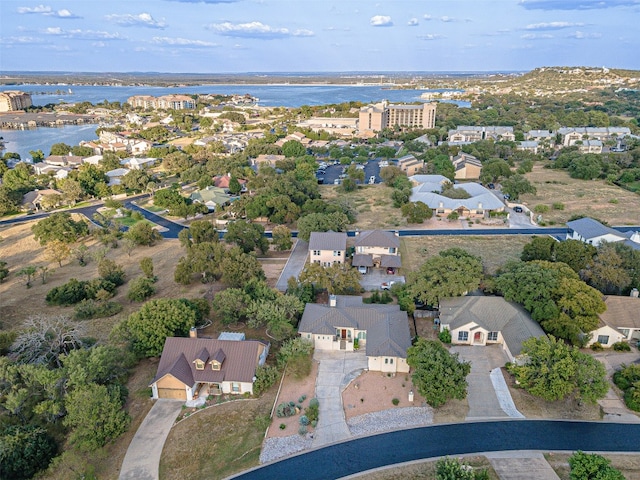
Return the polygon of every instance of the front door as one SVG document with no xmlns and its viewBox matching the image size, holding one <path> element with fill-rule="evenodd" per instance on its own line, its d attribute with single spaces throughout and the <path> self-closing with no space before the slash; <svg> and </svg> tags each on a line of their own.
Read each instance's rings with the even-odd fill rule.
<svg viewBox="0 0 640 480">
<path fill-rule="evenodd" d="M 481 343 L 481 340 L 482 336 L 481 332 L 475 332 L 474 335 L 474 343 Z"/>
<path fill-rule="evenodd" d="M 345 329 L 341 329 L 341 339 L 346 339 L 347 337 L 347 330 Z"/>
</svg>

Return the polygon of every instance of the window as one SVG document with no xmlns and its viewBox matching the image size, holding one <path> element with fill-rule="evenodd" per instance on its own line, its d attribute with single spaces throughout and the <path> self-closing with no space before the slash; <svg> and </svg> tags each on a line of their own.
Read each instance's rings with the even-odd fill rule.
<svg viewBox="0 0 640 480">
<path fill-rule="evenodd" d="M 360 340 L 366 340 L 366 332 L 362 331 L 357 333 L 357 338 Z"/>
<path fill-rule="evenodd" d="M 393 358 L 390 358 L 389 360 L 389 364 L 393 364 Z"/>
<path fill-rule="evenodd" d="M 609 336 L 607 335 L 599 335 L 597 341 L 598 342 L 601 344 L 606 345 L 609 343 Z"/>
<path fill-rule="evenodd" d="M 396 248 L 394 247 L 390 247 L 389 249 L 389 253 L 391 254 L 395 254 L 396 252 Z"/>
<path fill-rule="evenodd" d="M 195 368 L 198 370 L 203 370 L 204 368 L 204 362 L 203 362 L 200 360 L 196 360 L 195 364 Z"/>
<path fill-rule="evenodd" d="M 341 251 L 333 251 L 333 256 L 341 256 Z"/>
<path fill-rule="evenodd" d="M 469 333 L 468 331 L 459 331 L 458 334 L 458 341 L 463 342 L 464 342 L 468 341 L 468 337 Z"/>
<path fill-rule="evenodd" d="M 212 361 L 211 363 L 212 367 L 212 370 L 216 370 L 216 371 L 220 370 L 221 366 L 221 364 L 220 363 L 216 361 Z"/>
<path fill-rule="evenodd" d="M 497 341 L 498 339 L 498 332 L 489 332 L 488 335 L 488 341 Z"/>
<path fill-rule="evenodd" d="M 233 382 L 231 385 L 231 391 L 234 393 L 240 393 L 240 383 Z"/>
<path fill-rule="evenodd" d="M 387 358 L 385 358 L 385 364 L 388 364 L 389 363 L 389 359 Z"/>
<path fill-rule="evenodd" d="M 314 256 L 319 256 L 321 254 L 320 250 L 314 250 L 313 253 Z"/>
</svg>

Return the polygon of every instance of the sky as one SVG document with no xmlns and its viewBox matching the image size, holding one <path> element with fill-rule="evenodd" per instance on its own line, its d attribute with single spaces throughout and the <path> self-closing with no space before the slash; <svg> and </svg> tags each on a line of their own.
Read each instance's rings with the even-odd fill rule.
<svg viewBox="0 0 640 480">
<path fill-rule="evenodd" d="M 543 66 L 603 66 L 617 68 L 640 69 L 640 38 L 636 33 L 640 17 L 640 0 L 227 0 L 66 0 L 56 1 L 0 0 L 0 71 L 140 72 L 195 73 L 291 72 L 524 71 Z"/>
</svg>

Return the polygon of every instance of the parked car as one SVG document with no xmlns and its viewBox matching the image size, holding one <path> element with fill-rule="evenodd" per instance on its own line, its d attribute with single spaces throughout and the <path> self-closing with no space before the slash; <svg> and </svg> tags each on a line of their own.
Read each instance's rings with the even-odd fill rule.
<svg viewBox="0 0 640 480">
<path fill-rule="evenodd" d="M 362 274 L 366 274 L 367 272 L 367 267 L 365 266 L 359 266 L 358 268 L 358 272 Z"/>
<path fill-rule="evenodd" d="M 386 273 L 388 274 L 392 274 L 391 275 L 395 274 L 395 269 L 393 267 L 389 267 L 386 269 Z"/>
<path fill-rule="evenodd" d="M 390 290 L 390 288 L 397 282 L 393 281 L 388 281 L 390 282 L 383 282 L 381 285 L 381 289 L 384 290 Z"/>
<path fill-rule="evenodd" d="M 486 186 L 490 189 L 495 189 L 495 185 L 492 183 L 490 183 Z"/>
<path fill-rule="evenodd" d="M 368 183 L 371 184 L 375 184 L 376 178 L 375 176 L 370 176 L 369 179 Z"/>
<path fill-rule="evenodd" d="M 318 184 L 323 184 L 324 182 L 324 177 L 318 177 L 317 180 Z"/>
<path fill-rule="evenodd" d="M 503 195 L 504 199 L 508 200 L 512 199 L 511 198 L 509 194 L 505 194 Z"/>
<path fill-rule="evenodd" d="M 519 206 L 515 206 L 514 208 L 514 212 L 518 213 L 522 213 L 523 212 L 523 208 Z"/>
</svg>

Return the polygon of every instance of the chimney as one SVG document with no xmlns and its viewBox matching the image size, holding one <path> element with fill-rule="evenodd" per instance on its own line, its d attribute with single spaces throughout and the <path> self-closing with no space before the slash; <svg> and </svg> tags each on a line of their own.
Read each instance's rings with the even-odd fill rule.
<svg viewBox="0 0 640 480">
<path fill-rule="evenodd" d="M 636 298 L 640 297 L 639 296 L 639 292 L 637 288 L 633 288 L 630 293 L 630 296 Z"/>
<path fill-rule="evenodd" d="M 196 327 L 194 326 L 195 327 L 191 327 L 189 331 L 189 337 L 192 338 L 198 338 L 198 335 Z"/>
<path fill-rule="evenodd" d="M 337 302 L 337 298 L 336 295 L 331 294 L 330 296 L 329 294 L 329 306 L 332 307 L 336 307 Z"/>
</svg>

